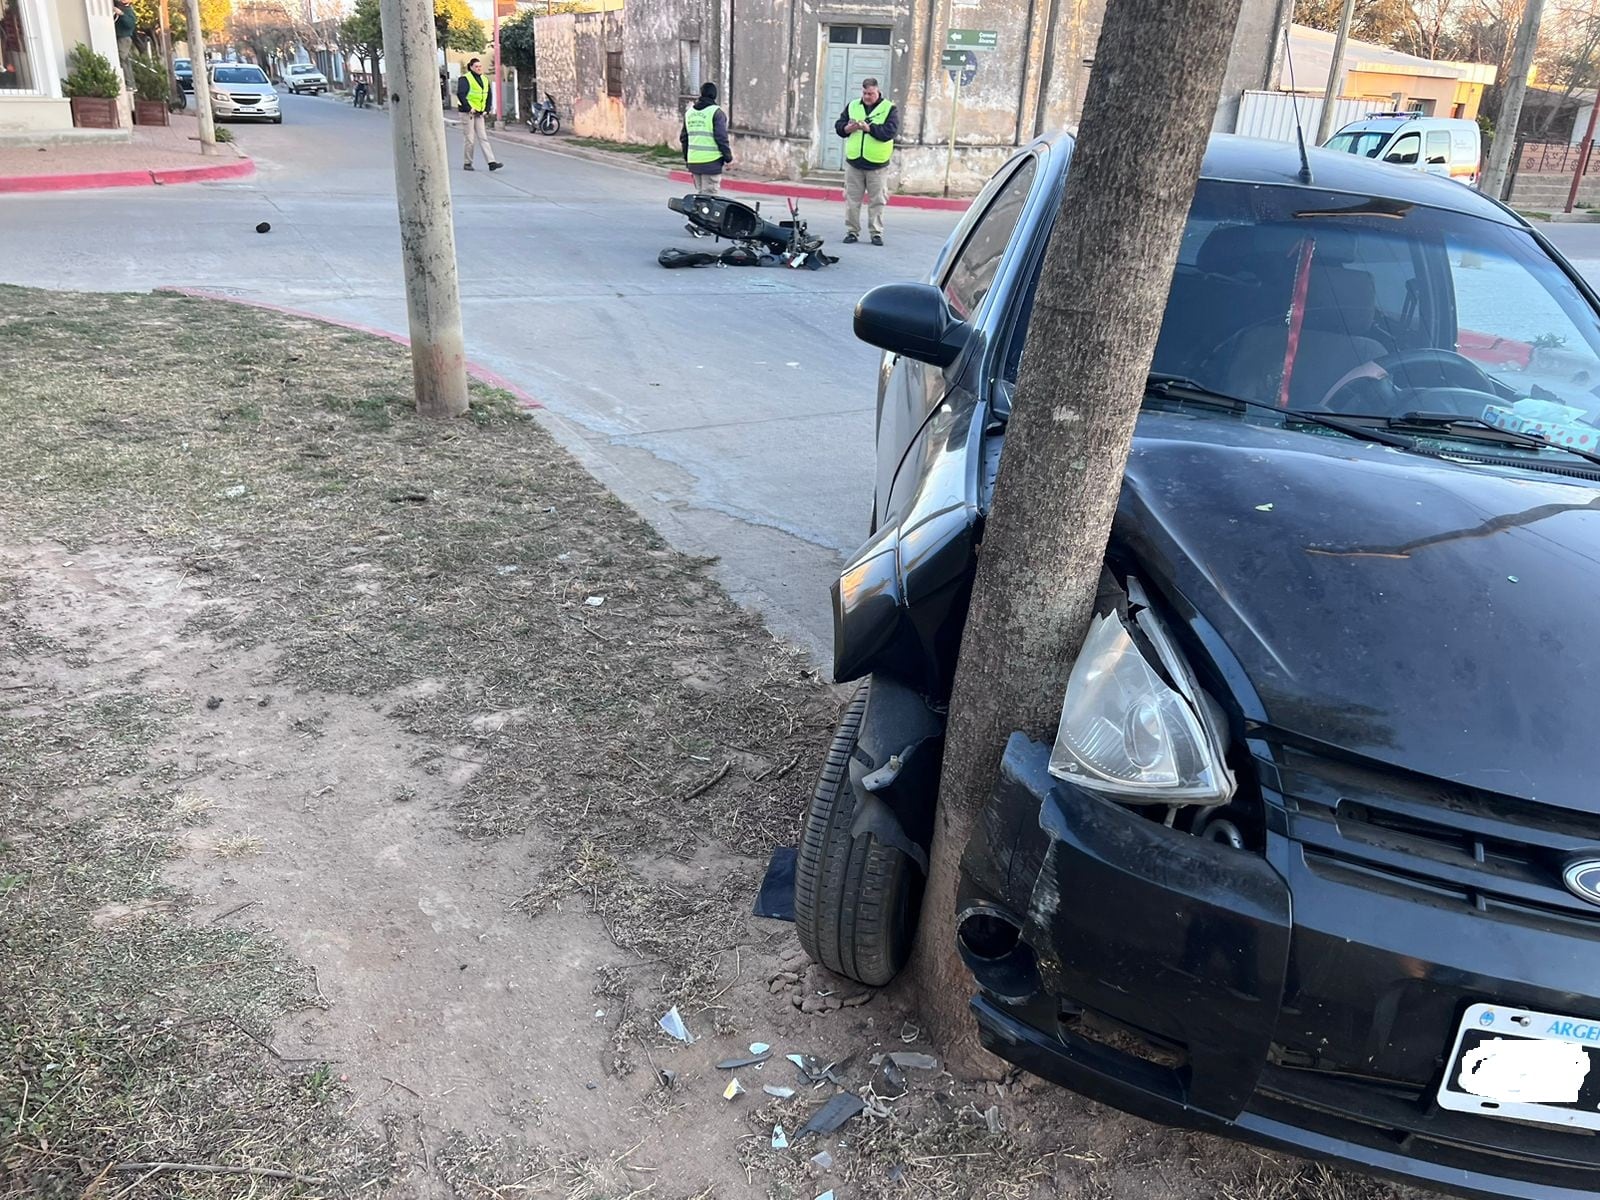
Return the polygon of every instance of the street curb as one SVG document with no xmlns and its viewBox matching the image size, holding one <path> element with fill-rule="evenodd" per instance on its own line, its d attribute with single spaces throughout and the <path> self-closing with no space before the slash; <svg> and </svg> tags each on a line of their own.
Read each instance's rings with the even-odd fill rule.
<svg viewBox="0 0 1600 1200">
<path fill-rule="evenodd" d="M 183 184 L 242 178 L 254 173 L 255 165 L 252 159 L 242 156 L 236 163 L 189 167 L 50 175 L 0 177 L 0 193 L 30 193 Z"/>
<path fill-rule="evenodd" d="M 200 288 L 162 287 L 153 290 L 153 294 L 226 302 L 319 322 L 376 337 L 409 348 L 409 338 L 383 329 L 270 302 L 242 298 Z M 508 392 L 523 407 L 529 409 L 543 409 L 543 404 L 520 387 L 493 370 L 467 360 L 465 367 L 470 376 L 487 385 Z"/>
<path fill-rule="evenodd" d="M 518 128 L 503 124 L 489 131 L 491 139 L 500 139 L 512 144 L 535 149 L 570 158 L 624 169 L 665 179 L 671 175 L 673 169 L 633 160 L 630 156 L 619 153 L 571 145 L 561 138 L 534 134 L 525 134 Z M 459 129 L 460 121 L 446 116 L 446 126 Z"/>
<path fill-rule="evenodd" d="M 798 183 L 729 180 L 724 176 L 721 190 L 762 195 L 772 195 L 841 203 L 845 201 L 844 189 L 819 185 Z M 965 212 L 972 202 L 970 198 L 927 197 L 914 195 L 893 195 L 888 200 L 888 206 L 941 211 Z M 672 171 L 670 177 L 673 181 L 692 184 L 695 178 L 687 171 Z"/>
</svg>

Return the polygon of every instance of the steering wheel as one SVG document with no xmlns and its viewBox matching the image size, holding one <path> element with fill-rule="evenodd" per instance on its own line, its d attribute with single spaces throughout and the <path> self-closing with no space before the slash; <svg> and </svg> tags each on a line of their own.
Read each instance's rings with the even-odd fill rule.
<svg viewBox="0 0 1600 1200">
<path fill-rule="evenodd" d="M 1493 396 L 1499 395 L 1489 376 L 1473 362 L 1452 351 L 1436 348 L 1419 348 L 1381 357 L 1362 365 L 1335 382 L 1316 407 L 1320 410 L 1339 412 L 1341 399 L 1360 388 L 1370 397 L 1375 389 L 1386 404 L 1390 415 L 1398 415 L 1401 409 L 1399 393 L 1434 388 L 1461 388 Z M 1373 411 L 1369 403 L 1363 403 L 1358 411 Z"/>
</svg>

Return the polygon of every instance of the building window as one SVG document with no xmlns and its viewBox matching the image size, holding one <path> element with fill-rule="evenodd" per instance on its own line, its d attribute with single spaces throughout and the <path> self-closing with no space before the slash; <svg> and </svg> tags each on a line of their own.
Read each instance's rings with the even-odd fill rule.
<svg viewBox="0 0 1600 1200">
<path fill-rule="evenodd" d="M 891 44 L 891 29 L 887 27 L 862 27 L 860 42 L 864 45 L 877 45 L 886 46 Z"/>
<path fill-rule="evenodd" d="M 622 63 L 623 55 L 621 51 L 608 51 L 606 55 L 606 94 L 611 97 L 622 97 Z"/>
<path fill-rule="evenodd" d="M 888 27 L 837 25 L 829 27 L 829 43 L 834 44 L 855 45 L 857 44 L 887 46 L 891 44 L 892 30 Z"/>
<path fill-rule="evenodd" d="M 686 96 L 698 94 L 703 81 L 702 72 L 701 47 L 699 40 L 680 40 L 680 94 Z"/>
<path fill-rule="evenodd" d="M 38 87 L 31 64 L 28 33 L 19 0 L 0 0 L 0 91 L 9 90 L 33 91 Z"/>
</svg>

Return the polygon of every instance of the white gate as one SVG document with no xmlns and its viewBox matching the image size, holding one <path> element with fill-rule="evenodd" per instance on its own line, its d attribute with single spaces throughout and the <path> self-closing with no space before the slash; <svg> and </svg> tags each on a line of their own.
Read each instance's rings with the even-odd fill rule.
<svg viewBox="0 0 1600 1200">
<path fill-rule="evenodd" d="M 1322 97 L 1301 96 L 1283 92 L 1245 91 L 1241 98 L 1234 132 L 1245 136 L 1288 142 L 1296 141 L 1296 114 L 1309 146 L 1315 137 L 1323 105 Z M 1385 102 L 1358 98 L 1343 97 L 1336 100 L 1332 130 L 1336 132 L 1345 125 L 1363 118 L 1371 113 L 1386 110 Z"/>
</svg>

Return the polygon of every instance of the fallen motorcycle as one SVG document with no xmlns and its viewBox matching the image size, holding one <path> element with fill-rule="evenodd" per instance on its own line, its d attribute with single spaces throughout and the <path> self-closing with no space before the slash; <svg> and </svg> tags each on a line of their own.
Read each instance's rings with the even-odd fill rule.
<svg viewBox="0 0 1600 1200">
<path fill-rule="evenodd" d="M 687 230 L 698 237 L 709 236 L 734 243 L 719 253 L 691 251 L 676 247 L 665 248 L 658 257 L 659 264 L 668 268 L 714 266 L 755 266 L 818 270 L 839 260 L 822 252 L 823 240 L 810 234 L 794 200 L 787 201 L 790 220 L 773 223 L 760 216 L 759 207 L 720 197 L 692 194 L 668 199 L 668 208 L 687 217 Z"/>
</svg>

